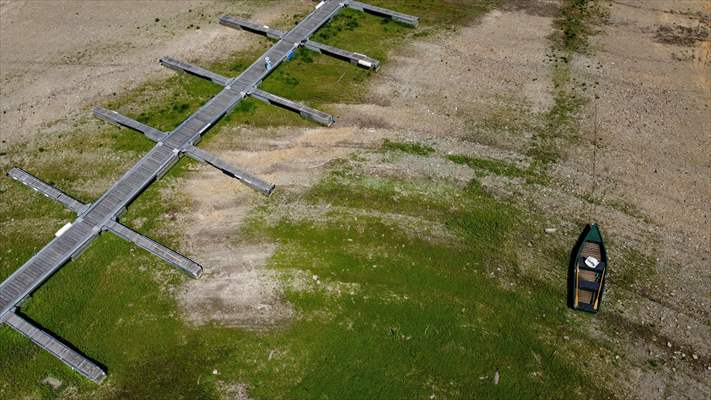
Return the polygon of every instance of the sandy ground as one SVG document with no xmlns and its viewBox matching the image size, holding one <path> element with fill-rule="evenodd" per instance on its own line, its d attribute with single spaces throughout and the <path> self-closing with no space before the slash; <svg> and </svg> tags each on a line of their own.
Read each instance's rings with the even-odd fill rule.
<svg viewBox="0 0 711 400">
<path fill-rule="evenodd" d="M 196 258 L 209 267 L 201 279 L 188 282 L 179 298 L 184 306 L 186 318 L 195 323 L 219 322 L 226 325 L 257 329 L 273 326 L 284 322 L 294 315 L 290 305 L 283 301 L 278 277 L 274 272 L 264 268 L 266 260 L 272 255 L 275 248 L 273 244 L 244 243 L 235 236 L 254 207 L 263 201 L 259 195 L 218 171 L 201 165 L 187 180 L 184 185 L 192 199 L 192 208 L 196 212 L 184 216 L 185 244 Z M 305 188 L 318 181 L 324 164 L 330 160 L 347 155 L 353 148 L 346 143 L 354 138 L 354 129 L 347 128 L 299 129 L 287 128 L 274 131 L 236 128 L 217 137 L 204 147 L 231 163 L 242 166 L 277 185 L 279 191 L 286 192 Z"/>
<path fill-rule="evenodd" d="M 689 40 L 687 28 L 710 23 L 711 3 L 703 1 L 611 1 L 609 22 L 593 40 L 594 56 L 580 57 L 574 66 L 576 77 L 598 83 L 598 99 L 589 103 L 581 117 L 583 140 L 553 172 L 557 183 L 523 192 L 514 184 L 492 180 L 485 182 L 492 190 L 519 194 L 520 200 L 551 216 L 551 225 L 572 232 L 580 227 L 558 222 L 556 216 L 569 220 L 592 211 L 590 218 L 600 221 L 613 244 L 644 249 L 658 259 L 657 277 L 647 286 L 626 290 L 610 288 L 607 315 L 622 322 L 609 333 L 602 319 L 590 332 L 609 344 L 614 360 L 599 362 L 604 372 L 609 361 L 622 366 L 605 378 L 623 397 L 648 399 L 679 398 L 705 399 L 711 397 L 711 355 L 709 239 L 711 102 L 708 40 Z M 468 153 L 528 165 L 525 146 L 533 133 L 514 124 L 499 127 L 495 136 L 476 136 L 472 142 L 472 125 L 513 108 L 530 117 L 551 107 L 550 67 L 546 60 L 556 1 L 516 1 L 461 28 L 415 42 L 394 52 L 374 79 L 365 105 L 331 105 L 342 117 L 334 128 L 250 129 L 235 127 L 202 147 L 276 183 L 281 191 L 299 194 L 319 179 L 327 162 L 359 149 L 377 146 L 384 137 L 416 140 L 432 145 L 442 152 Z M 105 23 L 94 22 L 91 39 L 77 35 L 75 40 L 52 45 L 50 39 L 73 32 L 9 24 L 31 14 L 52 26 L 52 16 L 24 2 L 0 2 L 0 64 L 2 75 L 2 140 L 24 140 L 68 113 L 73 115 L 116 90 L 130 87 L 161 73 L 155 59 L 165 54 L 190 59 L 210 59 L 226 49 L 237 50 L 251 39 L 249 35 L 200 21 L 201 30 L 185 29 L 199 12 L 214 19 L 228 5 L 218 2 L 145 3 L 140 16 L 130 14 L 136 3 L 119 3 L 124 9 L 110 30 Z M 294 317 L 294 311 L 282 299 L 278 277 L 263 267 L 275 245 L 251 242 L 234 234 L 253 208 L 263 202 L 257 195 L 216 171 L 202 166 L 184 179 L 195 213 L 179 216 L 179 224 L 185 227 L 184 248 L 207 268 L 202 279 L 187 283 L 179 295 L 187 319 L 197 324 L 212 322 L 257 329 L 275 326 Z M 394 174 L 435 174 L 466 181 L 466 171 L 449 162 L 421 165 L 410 158 Z M 239 2 L 231 8 L 234 13 L 255 13 L 253 19 L 270 22 L 286 9 L 306 6 L 295 0 L 259 8 Z M 89 9 L 67 1 L 61 18 L 90 18 Z M 594 183 L 603 202 L 594 208 L 582 199 Z M 640 212 L 623 212 L 611 205 L 622 201 Z M 591 174 L 590 152 L 597 151 L 596 175 Z M 168 32 L 161 27 L 165 21 L 181 28 Z M 29 47 L 34 42 L 43 42 L 44 52 Z M 45 40 L 30 40 L 30 33 L 43 36 Z M 661 363 L 655 368 L 648 363 L 652 357 Z M 124 45 L 121 53 L 110 50 Z"/>
<path fill-rule="evenodd" d="M 647 398 L 710 398 L 708 357 L 711 352 L 711 312 L 711 272 L 708 267 L 711 256 L 711 91 L 711 1 L 612 1 L 610 18 L 601 35 L 594 38 L 595 54 L 589 59 L 582 58 L 576 67 L 578 75 L 590 83 L 599 81 L 598 98 L 588 105 L 583 122 L 589 133 L 564 166 L 588 176 L 592 165 L 590 156 L 597 146 L 596 175 L 583 179 L 584 186 L 572 184 L 570 188 L 579 193 L 589 190 L 593 183 L 603 204 L 617 201 L 633 205 L 649 220 L 649 224 L 633 224 L 619 235 L 619 243 L 638 234 L 653 240 L 646 250 L 658 260 L 656 280 L 629 300 L 619 300 L 612 307 L 631 325 L 648 329 L 643 341 L 633 335 L 621 335 L 635 344 L 627 345 L 632 366 L 629 375 L 624 380 L 629 390 Z M 640 365 L 646 358 L 664 359 L 664 366 L 655 372 Z M 619 220 L 610 214 L 599 217 L 603 224 L 615 226 Z M 699 363 L 695 358 L 707 357 L 705 362 Z M 600 69 L 587 67 L 596 64 L 603 65 Z"/>
<path fill-rule="evenodd" d="M 709 152 L 711 145 L 711 38 L 688 45 L 662 42 L 658 36 L 661 29 L 672 26 L 694 27 L 711 23 L 695 17 L 695 11 L 711 15 L 711 2 L 626 1 L 614 3 L 610 20 L 602 35 L 595 38 L 595 46 L 599 48 L 592 59 L 584 59 L 576 66 L 587 79 L 601 82 L 597 94 L 600 98 L 589 107 L 587 118 L 594 121 L 596 107 L 598 126 L 598 174 L 595 178 L 601 183 L 599 189 L 604 196 L 611 196 L 634 204 L 654 221 L 665 228 L 674 241 L 674 247 L 667 249 L 665 256 L 682 255 L 673 253 L 688 253 L 690 263 L 700 255 L 705 262 L 702 250 L 708 251 L 711 235 L 709 226 L 711 189 Z M 590 170 L 590 147 L 581 147 L 568 165 L 578 164 Z M 588 69 L 590 63 L 604 65 L 602 69 Z M 707 281 L 711 276 L 706 268 L 700 272 Z M 699 305 L 708 312 L 709 301 Z M 668 12 L 674 9 L 685 10 L 683 14 Z M 591 145 L 595 138 L 587 137 Z"/>
</svg>

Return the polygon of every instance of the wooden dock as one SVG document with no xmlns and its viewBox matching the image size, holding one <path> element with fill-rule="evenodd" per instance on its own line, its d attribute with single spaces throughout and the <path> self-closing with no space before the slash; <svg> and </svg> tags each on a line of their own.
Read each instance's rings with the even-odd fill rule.
<svg viewBox="0 0 711 400">
<path fill-rule="evenodd" d="M 275 186 L 195 147 L 203 135 L 247 96 L 286 108 L 324 125 L 330 125 L 335 121 L 331 115 L 258 89 L 262 81 L 301 46 L 352 62 L 363 67 L 377 69 L 378 62 L 365 56 L 310 41 L 309 37 L 332 18 L 342 7 L 351 7 L 411 24 L 416 23 L 417 18 L 348 0 L 327 0 L 321 2 L 304 20 L 286 33 L 264 28 L 228 17 L 220 18 L 222 25 L 238 27 L 269 36 L 277 40 L 273 46 L 236 78 L 227 78 L 196 66 L 169 58 L 160 59 L 164 66 L 208 79 L 224 87 L 219 93 L 170 132 L 163 132 L 110 110 L 95 108 L 94 114 L 105 121 L 138 131 L 157 144 L 135 164 L 92 204 L 85 204 L 18 168 L 14 168 L 7 173 L 12 178 L 61 203 L 79 216 L 60 230 L 51 241 L 0 284 L 0 323 L 8 325 L 54 355 L 63 362 L 94 382 L 99 383 L 107 376 L 99 366 L 48 333 L 34 326 L 16 313 L 17 306 L 63 265 L 80 255 L 94 239 L 103 232 L 111 232 L 152 253 L 195 278 L 200 276 L 202 268 L 198 263 L 121 224 L 118 220 L 132 202 L 149 186 L 164 175 L 181 157 L 186 155 L 211 165 L 265 195 L 271 194 Z M 270 69 L 265 61 L 268 57 L 271 62 Z"/>
</svg>

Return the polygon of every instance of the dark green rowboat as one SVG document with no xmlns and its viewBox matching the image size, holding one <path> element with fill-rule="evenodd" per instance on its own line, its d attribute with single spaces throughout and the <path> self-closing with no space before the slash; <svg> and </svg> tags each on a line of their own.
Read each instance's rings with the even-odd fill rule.
<svg viewBox="0 0 711 400">
<path fill-rule="evenodd" d="M 574 309 L 594 313 L 598 313 L 601 303 L 607 278 L 607 256 L 601 232 L 596 224 L 587 224 L 571 254 L 571 259 L 568 284 L 569 304 Z"/>
</svg>

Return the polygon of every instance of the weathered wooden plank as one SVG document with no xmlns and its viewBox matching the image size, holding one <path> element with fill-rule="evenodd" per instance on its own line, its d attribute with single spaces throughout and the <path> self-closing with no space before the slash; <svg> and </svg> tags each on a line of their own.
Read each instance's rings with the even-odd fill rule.
<svg viewBox="0 0 711 400">
<path fill-rule="evenodd" d="M 193 146 L 185 147 L 185 154 L 196 160 L 207 163 L 220 170 L 226 174 L 238 180 L 251 188 L 260 192 L 268 196 L 273 192 L 275 185 L 267 182 L 240 169 L 231 165 L 215 156 L 198 148 Z"/>
<path fill-rule="evenodd" d="M 82 213 L 86 210 L 87 206 L 60 190 L 44 182 L 38 178 L 19 168 L 15 167 L 6 173 L 10 177 L 41 193 L 51 199 L 59 202 L 71 210 L 78 214 Z"/>
<path fill-rule="evenodd" d="M 106 377 L 106 373 L 98 366 L 81 354 L 66 345 L 46 332 L 33 325 L 28 321 L 11 311 L 4 316 L 4 323 L 23 335 L 27 337 L 33 342 L 56 357 L 71 368 L 95 383 L 101 383 Z"/>
<path fill-rule="evenodd" d="M 313 51 L 349 62 L 362 68 L 369 69 L 377 71 L 380 67 L 380 62 L 377 60 L 362 54 L 348 51 L 335 47 L 308 40 L 304 46 Z"/>
<path fill-rule="evenodd" d="M 413 26 L 417 26 L 419 22 L 419 17 L 414 16 L 367 4 L 357 1 L 350 1 L 347 5 L 348 7 L 375 15 L 388 18 Z"/>
<path fill-rule="evenodd" d="M 310 119 L 318 123 L 326 126 L 330 126 L 335 122 L 335 118 L 331 115 L 304 105 L 258 89 L 249 94 L 254 97 L 269 104 L 273 104 L 289 110 L 295 112 L 299 113 L 302 117 Z"/>
<path fill-rule="evenodd" d="M 307 39 L 303 44 L 306 48 L 319 53 L 350 62 L 360 67 L 368 69 L 377 70 L 380 66 L 380 62 L 377 60 L 362 54 L 348 51 L 332 46 L 327 45 Z M 240 28 L 251 32 L 256 33 L 276 39 L 282 38 L 285 33 L 267 26 L 262 26 L 237 18 L 229 16 L 224 16 L 220 18 L 220 23 L 227 26 L 235 28 Z"/>
<path fill-rule="evenodd" d="M 158 143 L 165 135 L 165 133 L 142 123 L 122 115 L 117 112 L 100 107 L 97 107 L 92 110 L 95 116 L 105 121 L 119 126 L 128 128 L 142 133 L 151 140 Z"/>
<path fill-rule="evenodd" d="M 174 70 L 183 72 L 210 80 L 225 87 L 229 83 L 230 79 L 200 67 L 178 60 L 168 57 L 160 58 L 161 65 Z"/>
<path fill-rule="evenodd" d="M 190 259 L 127 227 L 117 222 L 113 221 L 105 225 L 107 229 L 118 236 L 137 245 L 147 251 L 157 256 L 172 265 L 182 270 L 192 277 L 197 279 L 202 273 L 202 266 Z"/>
</svg>

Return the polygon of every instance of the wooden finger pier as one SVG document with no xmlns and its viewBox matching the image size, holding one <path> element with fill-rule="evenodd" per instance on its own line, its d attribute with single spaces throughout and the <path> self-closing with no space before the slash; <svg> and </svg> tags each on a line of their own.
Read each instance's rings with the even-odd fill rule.
<svg viewBox="0 0 711 400">
<path fill-rule="evenodd" d="M 100 383 L 107 377 L 106 372 L 97 363 L 44 330 L 19 312 L 19 305 L 60 268 L 71 260 L 79 257 L 91 242 L 101 234 L 108 231 L 150 252 L 194 278 L 198 278 L 202 272 L 202 265 L 125 226 L 119 220 L 129 206 L 144 190 L 161 177 L 184 155 L 206 163 L 265 195 L 270 195 L 274 189 L 273 185 L 196 147 L 202 136 L 244 98 L 250 96 L 295 112 L 318 123 L 329 126 L 336 121 L 331 115 L 258 89 L 262 81 L 300 47 L 348 61 L 360 67 L 377 70 L 380 65 L 378 61 L 361 54 L 354 53 L 308 40 L 312 35 L 346 6 L 416 27 L 418 18 L 356 1 L 342 0 L 325 0 L 318 4 L 313 12 L 287 33 L 227 16 L 219 18 L 222 25 L 258 33 L 277 41 L 274 45 L 236 78 L 228 78 L 196 66 L 170 58 L 160 59 L 161 64 L 167 67 L 201 77 L 223 86 L 222 90 L 172 131 L 163 132 L 110 110 L 95 108 L 94 114 L 105 121 L 140 132 L 157 144 L 93 203 L 85 204 L 19 168 L 12 168 L 6 175 L 59 202 L 77 214 L 77 218 L 60 229 L 51 241 L 0 284 L 0 325 L 6 325 L 23 335 L 93 382 Z"/>
</svg>

